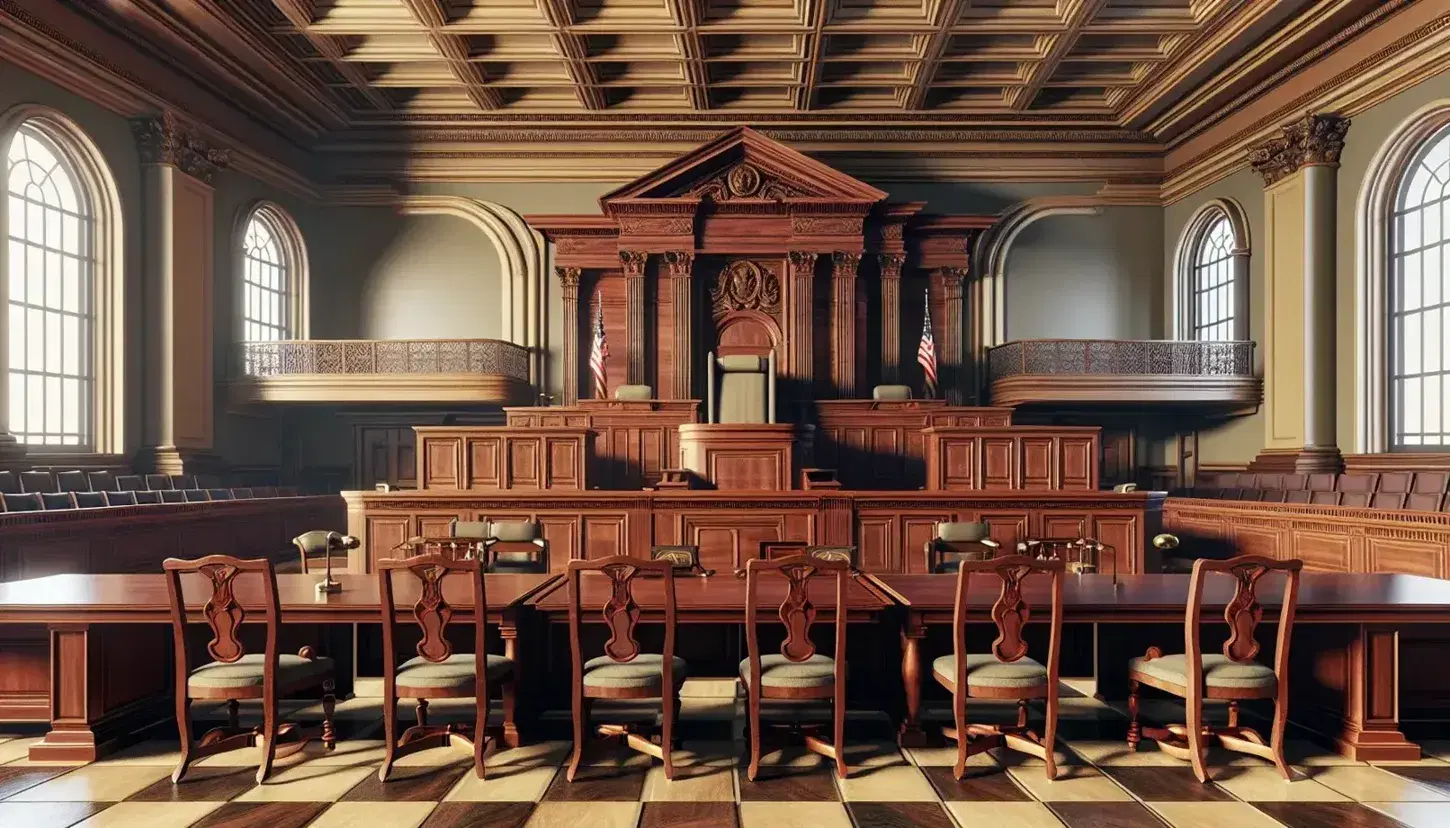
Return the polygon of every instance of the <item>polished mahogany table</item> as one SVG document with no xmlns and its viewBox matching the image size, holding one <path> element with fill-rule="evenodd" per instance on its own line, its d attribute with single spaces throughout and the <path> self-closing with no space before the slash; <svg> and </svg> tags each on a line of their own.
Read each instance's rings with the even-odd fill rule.
<svg viewBox="0 0 1450 828">
<path fill-rule="evenodd" d="M 746 581 L 726 573 L 718 573 L 711 577 L 677 576 L 675 581 L 677 623 L 743 623 L 746 595 Z M 892 598 L 877 584 L 862 575 L 849 582 L 847 593 L 847 622 L 878 621 L 882 612 L 893 605 Z M 557 582 L 537 591 L 528 603 L 551 621 L 567 621 L 569 602 L 567 584 L 562 578 Z M 788 591 L 785 579 L 768 574 L 760 579 L 757 592 L 757 615 L 762 620 L 776 617 Z M 660 580 L 641 578 L 634 582 L 634 598 L 643 619 L 658 622 L 663 614 L 663 584 Z M 836 609 L 836 584 L 834 578 L 816 577 L 808 585 L 808 596 L 817 609 L 817 623 L 834 621 Z M 611 582 L 602 575 L 586 575 L 581 578 L 581 605 L 587 610 L 602 607 L 611 597 Z M 600 620 L 597 612 L 590 612 L 591 620 Z"/>
<path fill-rule="evenodd" d="M 32 760 L 93 761 L 137 728 L 165 719 L 173 684 L 169 600 L 163 574 L 61 575 L 0 584 L 0 667 L 6 678 L 0 685 L 0 721 L 50 721 L 51 731 L 29 751 Z M 377 623 L 381 611 L 377 576 L 339 573 L 333 576 L 344 585 L 340 593 L 317 594 L 318 575 L 278 574 L 278 597 L 284 626 Z M 560 576 L 543 574 L 488 574 L 485 581 L 488 621 L 496 623 L 508 657 L 518 658 L 519 611 L 531 597 L 555 583 Z M 443 594 L 455 608 L 453 623 L 471 623 L 475 616 L 471 584 L 464 578 L 446 579 Z M 394 576 L 394 596 L 398 619 L 412 624 L 411 608 L 419 594 L 417 579 Z M 245 608 L 261 610 L 261 579 L 242 577 L 235 584 L 236 596 Z M 181 582 L 188 607 L 199 610 L 209 594 L 201 575 L 185 575 Z M 517 742 L 516 730 L 505 737 Z"/>
<path fill-rule="evenodd" d="M 1419 759 L 1421 749 L 1400 731 L 1399 633 L 1424 625 L 1450 625 L 1450 581 L 1411 575 L 1306 573 L 1302 577 L 1291 652 L 1291 715 L 1295 721 L 1330 738 L 1344 755 L 1367 761 Z M 1182 626 L 1188 597 L 1189 575 L 1121 575 L 1116 586 L 1109 575 L 1068 575 L 1064 585 L 1064 624 L 1094 624 L 1096 673 L 1100 695 L 1123 684 L 1128 660 L 1155 644 L 1170 652 L 1182 652 Z M 902 673 L 906 691 L 906 709 L 901 734 L 907 744 L 925 742 L 919 718 L 923 671 L 922 643 L 930 626 L 953 624 L 956 575 L 883 575 L 865 576 L 903 608 Z M 980 575 L 971 581 L 969 601 L 975 619 L 987 624 L 991 605 L 1000 592 L 1000 581 Z M 1230 578 L 1212 578 L 1204 584 L 1205 631 L 1220 616 L 1235 587 Z M 1034 608 L 1033 621 L 1046 622 L 1051 611 L 1046 578 L 1030 579 L 1023 595 Z M 1266 624 L 1275 621 L 1281 588 L 1272 574 L 1260 590 Z M 1273 628 L 1261 628 L 1259 636 L 1267 654 L 1272 645 Z M 1148 639 L 1143 634 L 1154 624 L 1159 625 Z"/>
</svg>

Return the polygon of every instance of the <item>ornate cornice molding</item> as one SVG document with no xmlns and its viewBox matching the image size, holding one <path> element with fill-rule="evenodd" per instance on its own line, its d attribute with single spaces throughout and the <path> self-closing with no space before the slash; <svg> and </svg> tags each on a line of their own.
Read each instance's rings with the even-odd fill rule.
<svg viewBox="0 0 1450 828">
<path fill-rule="evenodd" d="M 1282 134 L 1250 150 L 1249 161 L 1256 171 L 1264 178 L 1265 186 L 1270 186 L 1306 166 L 1317 165 L 1337 166 L 1344 146 L 1344 140 L 1350 121 L 1337 115 L 1309 114 L 1302 119 L 1283 127 Z"/>
<path fill-rule="evenodd" d="M 565 299 L 577 299 L 579 284 L 583 269 L 579 267 L 555 266 L 555 273 L 560 283 Z"/>
<path fill-rule="evenodd" d="M 190 176 L 209 184 L 217 172 L 230 164 L 230 150 L 212 147 L 192 126 L 184 122 L 171 111 L 164 111 L 159 117 L 134 119 L 131 122 L 132 133 L 136 140 L 139 154 L 143 163 L 173 166 Z"/>
</svg>

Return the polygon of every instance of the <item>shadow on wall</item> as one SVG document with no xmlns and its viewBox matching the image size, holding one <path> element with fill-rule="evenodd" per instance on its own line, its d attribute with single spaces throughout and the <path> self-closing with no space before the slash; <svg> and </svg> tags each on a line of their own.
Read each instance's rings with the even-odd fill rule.
<svg viewBox="0 0 1450 828">
<path fill-rule="evenodd" d="M 430 215 L 394 216 L 394 234 L 357 273 L 362 277 L 358 322 L 360 339 L 449 338 L 500 338 L 502 333 L 501 302 L 504 275 L 502 261 L 492 241 L 479 228 L 459 217 Z"/>
<path fill-rule="evenodd" d="M 331 207 L 315 210 L 313 221 L 303 225 L 310 259 L 310 286 L 311 336 L 315 339 L 363 339 L 363 291 L 367 274 L 393 244 L 399 232 L 402 219 L 390 207 Z"/>
</svg>

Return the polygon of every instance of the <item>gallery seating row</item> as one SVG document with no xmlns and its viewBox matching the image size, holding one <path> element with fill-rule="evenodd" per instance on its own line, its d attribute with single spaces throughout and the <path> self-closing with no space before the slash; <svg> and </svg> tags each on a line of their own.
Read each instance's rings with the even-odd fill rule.
<svg viewBox="0 0 1450 828">
<path fill-rule="evenodd" d="M 221 478 L 215 475 L 173 475 L 155 474 L 114 476 L 108 470 L 92 471 L 73 470 L 54 472 L 43 470 L 33 470 L 24 472 L 0 471 L 0 493 L 30 493 L 181 490 L 194 489 L 216 489 L 225 487 Z"/>
<path fill-rule="evenodd" d="M 134 491 L 128 490 L 85 491 L 7 492 L 0 493 L 0 513 L 99 508 L 168 503 L 185 503 L 259 499 L 296 496 L 295 490 L 272 487 L 252 488 L 175 489 Z"/>
<path fill-rule="evenodd" d="M 1207 475 L 1183 495 L 1198 498 L 1333 505 L 1381 509 L 1400 509 L 1420 511 L 1446 511 L 1450 504 L 1445 496 L 1450 473 L 1421 471 L 1330 474 L 1226 473 Z"/>
</svg>

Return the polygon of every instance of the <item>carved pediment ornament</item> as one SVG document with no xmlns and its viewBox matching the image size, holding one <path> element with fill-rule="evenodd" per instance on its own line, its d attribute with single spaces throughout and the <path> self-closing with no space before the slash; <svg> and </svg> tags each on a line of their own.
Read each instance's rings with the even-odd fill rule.
<svg viewBox="0 0 1450 828">
<path fill-rule="evenodd" d="M 693 216 L 671 216 L 665 217 L 643 216 L 632 216 L 619 218 L 620 233 L 627 235 L 691 235 L 694 231 Z"/>
<path fill-rule="evenodd" d="M 783 181 L 768 176 L 753 164 L 747 161 L 742 161 L 707 179 L 688 193 L 703 199 L 707 198 L 716 202 L 722 202 L 738 199 L 756 199 L 780 201 L 793 196 L 807 195 L 803 191 Z"/>
<path fill-rule="evenodd" d="M 792 233 L 796 235 L 861 235 L 865 218 L 861 216 L 810 216 L 792 215 L 791 220 Z"/>
<path fill-rule="evenodd" d="M 771 313 L 779 312 L 781 305 L 781 288 L 777 276 L 764 267 L 749 261 L 738 261 L 732 263 L 720 272 L 711 291 L 712 308 L 716 314 L 739 310 L 755 310 Z"/>
<path fill-rule="evenodd" d="M 209 184 L 217 171 L 227 166 L 230 160 L 230 151 L 213 147 L 190 126 L 181 121 L 175 114 L 168 111 L 158 117 L 131 120 L 131 127 L 143 163 L 175 166 L 187 175 Z"/>
<path fill-rule="evenodd" d="M 1336 116 L 1308 114 L 1304 119 L 1283 127 L 1282 134 L 1250 150 L 1248 159 L 1254 168 L 1264 179 L 1266 187 L 1273 184 L 1305 166 L 1314 165 L 1338 165 L 1350 120 Z"/>
</svg>

